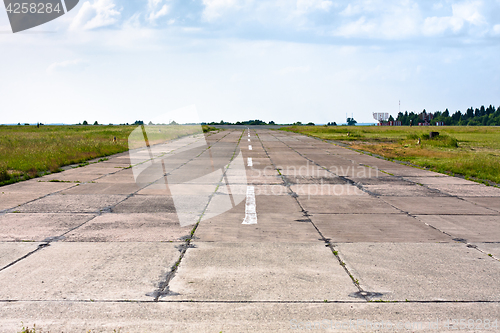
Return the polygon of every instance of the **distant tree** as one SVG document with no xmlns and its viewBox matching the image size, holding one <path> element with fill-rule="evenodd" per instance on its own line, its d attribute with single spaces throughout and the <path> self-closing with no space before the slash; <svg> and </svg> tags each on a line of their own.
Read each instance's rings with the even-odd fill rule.
<svg viewBox="0 0 500 333">
<path fill-rule="evenodd" d="M 99 121 L 95 121 L 93 125 L 99 125 L 98 122 Z"/>
<path fill-rule="evenodd" d="M 347 118 L 347 125 L 349 126 L 353 126 L 358 122 L 353 118 Z"/>
<path fill-rule="evenodd" d="M 466 117 L 469 118 L 475 117 L 474 116 L 474 110 L 471 106 L 471 108 L 467 109 Z"/>
<path fill-rule="evenodd" d="M 315 126 L 315 123 L 311 122 L 307 123 L 307 126 Z"/>
<path fill-rule="evenodd" d="M 394 119 L 392 115 L 391 114 L 388 120 L 390 121 L 394 121 Z"/>
<path fill-rule="evenodd" d="M 82 124 L 84 125 L 88 125 L 88 123 L 85 119 Z"/>
<path fill-rule="evenodd" d="M 484 106 L 483 104 L 480 108 L 479 113 L 480 116 L 484 116 L 486 113 L 486 111 Z"/>
<path fill-rule="evenodd" d="M 299 121 L 294 123 L 293 124 L 293 125 L 300 126 L 303 124 Z"/>
<path fill-rule="evenodd" d="M 139 120 L 136 120 L 133 125 L 144 125 L 144 122 Z M 128 126 L 128 123 L 127 124 Z"/>
<path fill-rule="evenodd" d="M 168 124 L 171 125 L 180 125 L 178 123 L 173 120 Z"/>
<path fill-rule="evenodd" d="M 253 125 L 267 125 L 266 122 L 265 122 L 261 120 L 257 119 L 255 120 L 251 120 L 247 122 L 244 122 L 244 124 Z"/>
<path fill-rule="evenodd" d="M 269 124 L 270 125 L 275 125 L 275 122 L 274 121 L 270 121 Z"/>
<path fill-rule="evenodd" d="M 489 115 L 495 112 L 495 111 L 494 107 L 490 104 L 486 110 L 486 115 Z"/>
<path fill-rule="evenodd" d="M 150 125 L 154 125 L 152 121 L 151 121 L 147 124 Z"/>
</svg>

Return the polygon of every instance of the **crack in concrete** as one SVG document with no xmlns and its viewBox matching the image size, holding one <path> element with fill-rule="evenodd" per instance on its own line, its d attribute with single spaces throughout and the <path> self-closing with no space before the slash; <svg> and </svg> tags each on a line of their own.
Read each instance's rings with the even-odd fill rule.
<svg viewBox="0 0 500 333">
<path fill-rule="evenodd" d="M 300 208 L 303 214 L 304 220 L 307 220 L 313 226 L 320 236 L 320 238 L 325 244 L 325 246 L 329 247 L 332 253 L 344 270 L 351 280 L 354 285 L 358 290 L 359 296 L 363 298 L 366 302 L 370 301 L 370 297 L 371 293 L 363 290 L 359 283 L 358 279 L 355 279 L 352 274 L 346 266 L 345 262 L 341 259 L 337 251 L 334 246 L 330 241 L 330 239 L 326 238 L 312 220 L 307 212 L 302 205 L 299 200 L 299 196 L 293 191 L 283 175 L 280 172 L 279 174 L 284 184 Z M 262 147 L 274 168 L 277 169 L 276 165 L 273 161 L 258 134 L 256 135 Z M 302 157 L 305 158 L 302 154 L 299 153 L 288 145 L 275 136 L 271 135 L 276 139 L 290 149 L 298 154 Z M 313 161 L 306 158 L 308 160 L 314 163 L 319 166 L 318 164 Z M 333 173 L 325 168 L 329 172 Z"/>
<path fill-rule="evenodd" d="M 76 212 L 73 214 L 95 214 L 91 218 L 77 226 L 68 230 L 60 235 L 56 236 L 48 237 L 43 240 L 43 244 L 40 244 L 38 248 L 32 251 L 20 258 L 12 262 L 0 269 L 0 271 L 12 266 L 22 260 L 27 258 L 36 252 L 46 247 L 50 246 L 50 243 L 59 241 L 64 239 L 67 234 L 87 224 L 93 220 L 97 217 L 112 211 L 112 208 L 128 199 L 146 187 L 166 176 L 172 172 L 177 170 L 184 166 L 191 161 L 195 159 L 209 149 L 215 144 L 219 142 L 229 134 L 229 133 L 220 138 L 221 139 L 216 140 L 214 144 L 210 145 L 200 153 L 186 162 L 180 165 L 168 173 L 166 173 L 161 177 L 152 182 L 149 183 L 140 188 L 136 191 L 128 195 L 122 200 L 114 204 L 101 209 L 99 211 L 87 212 Z M 51 193 L 44 196 L 31 201 L 32 202 L 61 192 L 78 186 L 79 185 L 75 185 L 66 189 Z M 123 170 L 123 169 L 115 172 L 109 173 L 95 179 L 99 179 L 106 176 L 114 174 Z M 161 154 L 155 158 L 160 158 L 168 153 Z M 173 151 L 186 147 L 180 147 L 170 152 L 171 154 Z M 24 205 L 30 202 L 22 204 Z M 9 209 L 14 210 L 15 208 Z M 191 142 L 188 146 L 192 144 Z"/>
<path fill-rule="evenodd" d="M 43 243 L 38 245 L 37 249 L 34 250 L 28 253 L 22 257 L 16 260 L 1 268 L 0 267 L 0 271 L 2 271 L 12 266 L 18 262 L 30 256 L 36 252 L 46 247 L 50 246 L 50 242 L 46 243 Z"/>
<path fill-rule="evenodd" d="M 319 301 L 281 300 L 247 300 L 243 301 L 237 300 L 171 300 L 165 299 L 156 301 L 150 300 L 129 300 L 125 299 L 119 300 L 96 300 L 92 299 L 60 300 L 27 300 L 23 299 L 15 300 L 4 300 L 0 299 L 0 303 L 111 303 L 134 303 L 147 304 L 170 303 L 182 303 L 205 304 L 330 304 L 363 304 L 365 307 L 367 303 L 372 304 L 402 303 L 409 304 L 413 303 L 428 304 L 484 304 L 500 304 L 500 300 L 497 301 L 493 300 L 393 300 L 389 301 L 371 300 L 367 302 L 363 300 L 358 301 L 354 300 L 350 301 L 334 300 Z"/>
<path fill-rule="evenodd" d="M 169 283 L 174 277 L 188 249 L 196 247 L 190 242 L 196 237 L 194 235 L 212 199 L 215 195 L 219 187 L 227 176 L 226 175 L 229 166 L 234 159 L 236 155 L 237 150 L 240 144 L 244 131 L 243 131 L 238 140 L 236 144 L 234 149 L 233 154 L 214 192 L 210 195 L 201 215 L 191 231 L 191 237 L 186 239 L 184 245 L 179 247 L 180 255 L 178 259 L 171 268 L 162 281 L 160 281 L 156 290 L 151 293 L 148 293 L 147 296 L 154 297 L 153 302 L 159 302 L 161 297 L 172 295 L 179 295 L 169 290 Z M 233 132 L 230 132 L 216 142 L 218 142 L 228 135 Z"/>
</svg>

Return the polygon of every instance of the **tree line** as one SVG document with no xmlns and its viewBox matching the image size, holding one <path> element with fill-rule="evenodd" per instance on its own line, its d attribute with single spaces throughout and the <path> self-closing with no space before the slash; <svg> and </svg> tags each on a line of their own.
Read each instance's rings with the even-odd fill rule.
<svg viewBox="0 0 500 333">
<path fill-rule="evenodd" d="M 487 108 L 484 105 L 479 108 L 469 107 L 465 113 L 463 113 L 459 110 L 452 114 L 451 114 L 447 108 L 445 111 L 437 111 L 433 113 L 427 113 L 425 109 L 419 114 L 412 112 L 408 113 L 408 110 L 405 113 L 399 112 L 396 120 L 401 121 L 402 125 L 418 125 L 418 123 L 423 123 L 430 120 L 430 124 L 434 125 L 438 122 L 442 122 L 448 126 L 500 126 L 500 106 L 496 109 L 490 104 Z M 395 119 L 391 116 L 389 120 L 393 120 Z"/>
</svg>

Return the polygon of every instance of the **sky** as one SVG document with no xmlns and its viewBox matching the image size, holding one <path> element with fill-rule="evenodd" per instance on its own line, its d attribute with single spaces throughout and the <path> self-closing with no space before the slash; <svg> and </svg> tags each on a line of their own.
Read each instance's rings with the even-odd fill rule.
<svg viewBox="0 0 500 333">
<path fill-rule="evenodd" d="M 176 122 L 182 122 L 183 110 L 196 108 L 200 122 L 259 119 L 278 123 L 311 122 L 319 124 L 330 122 L 342 123 L 351 115 L 359 122 L 374 122 L 372 112 L 387 112 L 395 116 L 400 111 L 433 111 L 448 109 L 452 112 L 482 105 L 500 106 L 500 0 L 398 0 L 364 0 L 346 1 L 324 0 L 89 0 L 80 2 L 73 10 L 51 22 L 23 32 L 12 34 L 5 8 L 0 6 L 0 123 L 77 123 L 81 122 L 120 123 L 158 119 L 167 113 L 180 115 Z"/>
</svg>

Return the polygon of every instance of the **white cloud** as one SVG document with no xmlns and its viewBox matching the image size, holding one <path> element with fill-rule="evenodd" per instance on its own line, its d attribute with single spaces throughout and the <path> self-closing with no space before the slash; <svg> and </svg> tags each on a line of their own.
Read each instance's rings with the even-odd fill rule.
<svg viewBox="0 0 500 333">
<path fill-rule="evenodd" d="M 462 34 L 469 41 L 471 37 L 482 38 L 496 34 L 494 25 L 500 9 L 500 1 L 495 2 L 482 0 L 451 0 L 441 1 L 434 4 L 426 4 L 413 0 L 356 0 L 346 5 L 338 12 L 337 21 L 339 25 L 332 24 L 331 29 L 333 35 L 348 38 L 383 39 L 396 40 L 424 37 L 433 37 L 448 34 Z"/>
<path fill-rule="evenodd" d="M 78 13 L 70 25 L 70 30 L 89 30 L 101 27 L 113 25 L 117 22 L 121 14 L 119 10 L 117 10 L 113 0 L 94 0 L 93 4 L 86 0 L 81 7 Z"/>
<path fill-rule="evenodd" d="M 429 36 L 441 34 L 448 30 L 450 30 L 455 33 L 459 32 L 462 28 L 464 24 L 464 19 L 457 17 L 451 16 L 449 17 L 430 17 L 426 18 L 423 24 L 423 28 L 422 29 L 424 34 Z"/>
<path fill-rule="evenodd" d="M 71 70 L 80 69 L 81 69 L 88 65 L 88 61 L 87 61 L 80 59 L 76 59 L 74 60 L 70 60 L 59 62 L 52 63 L 47 69 L 47 73 L 52 74 L 59 71 L 71 69 Z"/>
<path fill-rule="evenodd" d="M 170 8 L 167 4 L 163 4 L 163 0 L 148 0 L 148 6 L 149 14 L 148 18 L 147 18 L 149 22 L 154 24 L 157 19 L 168 14 L 170 10 Z"/>
<path fill-rule="evenodd" d="M 338 28 L 338 29 L 335 33 L 335 35 L 346 37 L 350 37 L 366 35 L 370 34 L 376 30 L 376 24 L 372 22 L 365 22 L 367 21 L 365 17 L 361 17 L 356 21 L 347 23 Z"/>
<path fill-rule="evenodd" d="M 483 5 L 483 1 L 467 1 L 460 3 L 452 4 L 452 16 L 436 17 L 429 17 L 425 19 L 422 30 L 424 34 L 429 36 L 438 35 L 450 31 L 454 33 L 458 33 L 464 28 L 466 23 L 468 23 L 473 26 L 479 26 L 487 24 L 485 17 L 480 12 Z"/>
<path fill-rule="evenodd" d="M 332 1 L 320 0 L 297 0 L 297 4 L 296 4 L 298 12 L 308 12 L 314 10 L 318 10 L 329 11 L 329 9 L 333 6 L 333 2 Z"/>
<path fill-rule="evenodd" d="M 341 10 L 340 15 L 347 16 L 352 16 L 360 13 L 361 12 L 361 8 L 358 6 L 350 4 L 348 4 L 346 8 L 342 11 Z"/>
<path fill-rule="evenodd" d="M 474 25 L 481 25 L 486 23 L 484 16 L 480 12 L 481 8 L 482 10 L 483 2 L 478 0 L 476 1 L 467 1 L 462 3 L 454 4 L 452 6 L 453 12 L 453 16 L 456 17 L 461 18 L 466 21 Z"/>
<path fill-rule="evenodd" d="M 496 35 L 500 35 L 500 24 L 496 24 L 493 28 L 493 30 L 492 28 L 494 34 Z"/>
<path fill-rule="evenodd" d="M 345 18 L 340 26 L 336 27 L 333 32 L 334 36 L 365 38 L 388 39 L 401 39 L 414 36 L 418 33 L 418 29 L 419 21 L 422 15 L 418 3 L 411 0 L 407 0 L 396 2 L 381 2 L 377 0 L 367 0 L 354 5 L 350 4 L 343 9 L 339 14 Z"/>
<path fill-rule="evenodd" d="M 203 16 L 204 20 L 209 21 L 213 21 L 217 19 L 222 16 L 226 12 L 231 9 L 235 9 L 242 6 L 247 1 L 243 0 L 203 0 L 203 4 L 206 6 L 203 12 Z"/>
<path fill-rule="evenodd" d="M 235 15 L 243 20 L 248 20 L 278 24 L 283 21 L 294 22 L 300 26 L 302 22 L 295 21 L 296 17 L 315 12 L 329 12 L 331 8 L 336 6 L 332 0 L 291 0 L 269 1 L 245 0 L 202 0 L 205 7 L 202 16 L 205 21 L 212 22 L 222 18 L 230 17 L 234 19 Z"/>
</svg>

